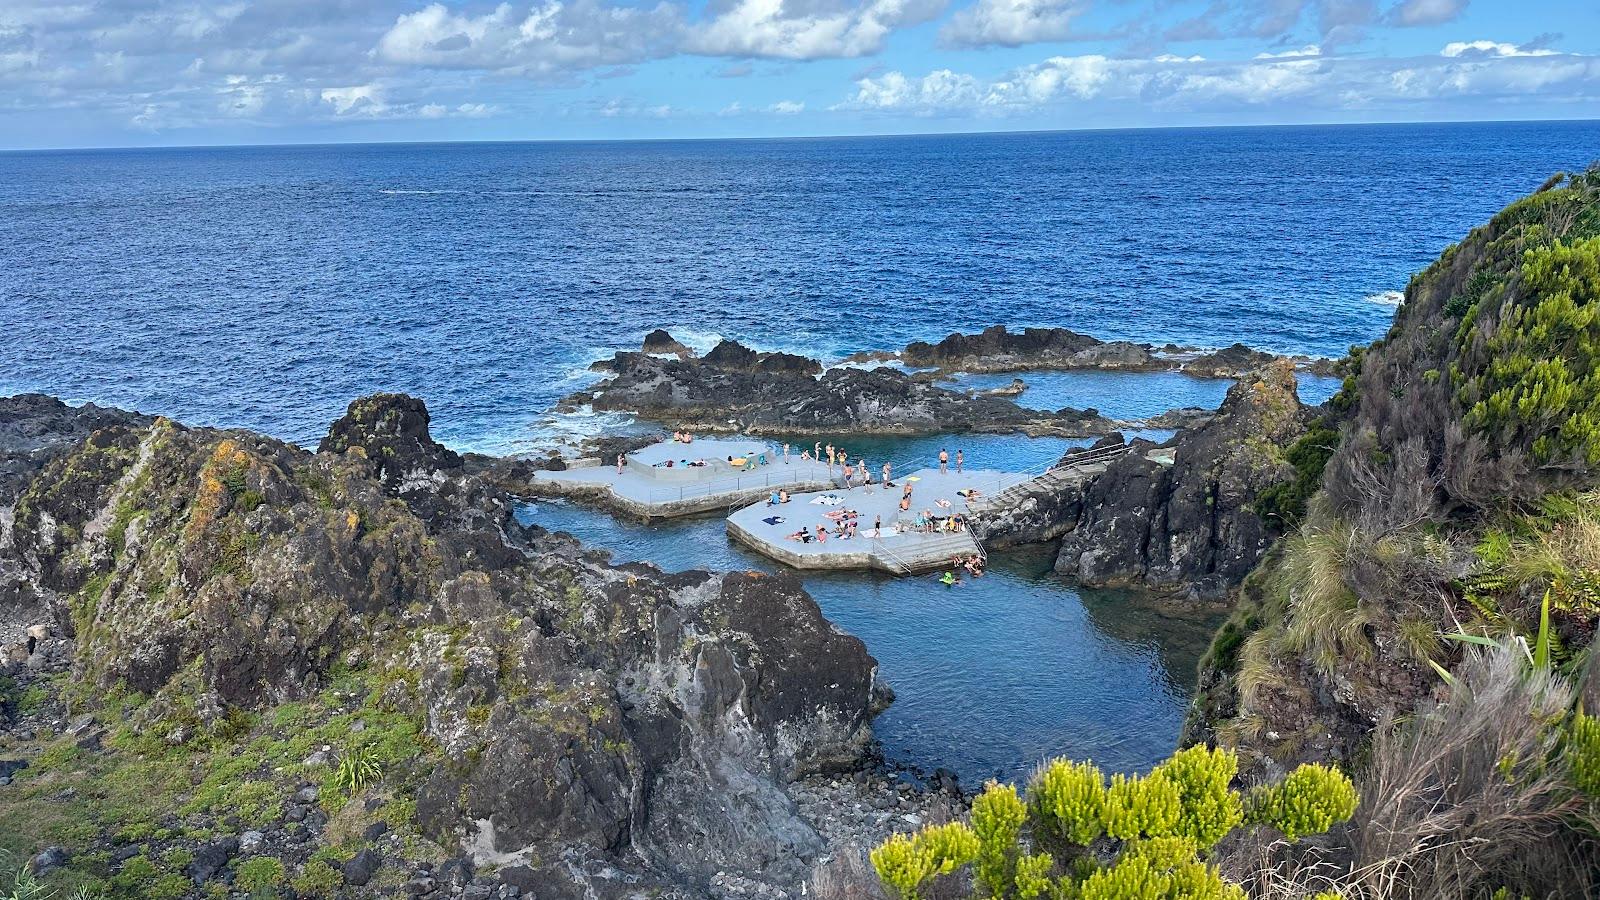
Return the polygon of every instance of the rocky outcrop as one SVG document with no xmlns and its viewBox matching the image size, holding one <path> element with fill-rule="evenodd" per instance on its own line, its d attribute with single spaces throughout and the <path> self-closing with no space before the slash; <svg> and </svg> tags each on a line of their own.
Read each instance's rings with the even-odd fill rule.
<svg viewBox="0 0 1600 900">
<path fill-rule="evenodd" d="M 335 677 L 358 677 L 382 703 L 414 721 L 426 749 L 402 770 L 386 774 L 395 791 L 414 784 L 416 819 L 427 836 L 477 862 L 517 870 L 537 896 L 702 895 L 719 872 L 764 884 L 798 885 L 823 844 L 797 813 L 783 786 L 795 777 L 853 767 L 866 751 L 878 696 L 874 662 L 859 640 L 833 629 L 795 579 L 754 574 L 664 573 L 648 565 L 612 566 L 568 537 L 518 525 L 507 496 L 430 438 L 423 404 L 398 394 L 354 402 L 315 454 L 260 435 L 129 420 L 100 429 L 34 474 L 16 504 L 12 558 L 32 588 L 33 613 L 75 640 L 73 678 L 86 688 L 137 691 L 142 704 L 125 712 L 136 731 L 179 744 L 283 703 L 321 696 Z"/>
<path fill-rule="evenodd" d="M 1079 515 L 1064 538 L 1055 569 L 1091 585 L 1138 585 L 1203 601 L 1221 598 L 1247 575 L 1282 530 L 1281 523 L 1264 519 L 1251 505 L 1264 489 L 1293 479 L 1295 470 L 1282 453 L 1307 427 L 1308 414 L 1298 400 L 1293 370 L 1283 362 L 1233 385 L 1214 419 L 1177 437 L 1170 466 L 1145 452 L 1130 452 L 1110 464 L 1106 471 L 1083 487 Z M 1149 450 L 1149 442 L 1135 442 L 1135 450 Z"/>
<path fill-rule="evenodd" d="M 780 352 L 758 352 L 731 340 L 723 340 L 702 358 L 703 364 L 729 371 L 814 375 L 819 374 L 822 370 L 821 362 L 798 355 Z"/>
<path fill-rule="evenodd" d="M 692 356 L 693 351 L 664 329 L 656 329 L 647 334 L 643 340 L 641 348 L 642 352 L 660 355 L 676 355 L 680 357 Z"/>
<path fill-rule="evenodd" d="M 1213 378 L 1241 378 L 1274 362 L 1278 357 L 1273 354 L 1251 348 L 1241 343 L 1236 343 L 1225 348 L 1187 360 L 1181 364 L 1180 371 L 1196 377 Z"/>
<path fill-rule="evenodd" d="M 591 390 L 567 398 L 566 405 L 588 404 L 599 410 L 628 411 L 673 427 L 699 431 L 737 431 L 747 433 L 839 433 L 912 434 L 946 432 L 1017 432 L 1074 436 L 1108 432 L 1112 424 L 1093 410 L 1038 411 L 1025 409 L 1004 398 L 968 395 L 909 377 L 900 371 L 884 367 L 871 370 L 852 368 L 831 369 L 818 377 L 771 354 L 748 366 L 749 356 L 731 350 L 715 357 L 737 361 L 736 369 L 715 364 L 712 357 L 692 360 L 665 359 L 640 353 L 620 352 L 603 366 L 612 376 Z"/>
<path fill-rule="evenodd" d="M 972 372 L 1000 372 L 1053 369 L 1112 369 L 1135 370 L 1159 368 L 1164 365 L 1150 353 L 1150 347 L 1123 341 L 1107 342 L 1063 328 L 1027 328 L 1020 332 L 1013 332 L 998 324 L 975 335 L 953 333 L 936 344 L 917 342 L 909 343 L 899 355 L 905 365 Z"/>
</svg>

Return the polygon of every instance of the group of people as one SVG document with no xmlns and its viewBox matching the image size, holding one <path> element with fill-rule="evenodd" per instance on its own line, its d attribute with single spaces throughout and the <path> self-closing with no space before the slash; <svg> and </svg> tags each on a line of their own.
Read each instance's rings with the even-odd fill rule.
<svg viewBox="0 0 1600 900">
<path fill-rule="evenodd" d="M 672 438 L 674 442 L 687 444 L 693 442 L 693 437 L 691 433 L 686 431 L 674 431 Z"/>
<path fill-rule="evenodd" d="M 819 524 L 814 531 L 804 526 L 796 532 L 787 535 L 787 539 L 807 543 L 814 541 L 821 543 L 826 542 L 830 536 L 843 540 L 859 536 L 859 513 L 852 509 L 840 509 L 823 514 L 826 521 Z M 875 516 L 872 530 L 866 534 L 873 537 L 881 534 L 882 523 L 881 516 Z M 784 521 L 778 517 L 777 522 Z"/>
<path fill-rule="evenodd" d="M 952 558 L 951 565 L 939 578 L 940 583 L 950 587 L 963 583 L 959 572 L 965 570 L 971 578 L 981 577 L 984 573 L 984 560 L 979 555 L 972 555 L 965 557 L 959 556 Z"/>
</svg>

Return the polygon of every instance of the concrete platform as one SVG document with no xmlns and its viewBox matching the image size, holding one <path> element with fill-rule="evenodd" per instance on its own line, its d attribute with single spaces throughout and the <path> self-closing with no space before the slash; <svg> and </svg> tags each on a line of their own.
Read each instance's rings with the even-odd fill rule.
<svg viewBox="0 0 1600 900">
<path fill-rule="evenodd" d="M 924 533 L 913 530 L 918 515 L 926 511 L 938 516 L 967 513 L 967 501 L 958 491 L 977 489 L 985 497 L 1031 478 L 1028 474 L 981 470 L 942 474 L 936 469 L 922 469 L 894 481 L 895 487 L 885 490 L 879 485 L 792 494 L 791 502 L 773 508 L 763 500 L 729 515 L 726 526 L 730 537 L 764 555 L 796 568 L 837 570 L 876 569 L 898 575 L 947 567 L 953 557 L 981 554 L 983 550 L 970 531 Z M 824 514 L 839 510 L 855 510 L 859 529 L 855 538 L 805 543 L 787 537 L 804 526 L 814 533 L 823 524 L 831 529 L 834 523 Z M 906 480 L 914 486 L 910 511 L 902 513 L 898 507 Z M 874 522 L 881 518 L 882 534 L 873 533 Z M 769 517 L 781 517 L 781 522 L 767 523 Z"/>
<path fill-rule="evenodd" d="M 801 459 L 796 447 L 785 465 L 780 446 L 752 438 L 702 438 L 686 444 L 666 440 L 628 454 L 620 475 L 613 461 L 600 465 L 536 474 L 531 486 L 541 495 L 567 497 L 600 505 L 617 512 L 647 520 L 718 511 L 764 499 L 779 488 L 794 492 L 822 490 L 834 486 L 838 467 L 830 474 L 827 464 Z"/>
</svg>

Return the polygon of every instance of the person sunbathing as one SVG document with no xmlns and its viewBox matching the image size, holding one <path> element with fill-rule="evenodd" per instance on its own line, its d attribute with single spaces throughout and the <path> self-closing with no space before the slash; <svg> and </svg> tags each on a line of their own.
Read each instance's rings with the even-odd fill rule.
<svg viewBox="0 0 1600 900">
<path fill-rule="evenodd" d="M 909 511 L 910 505 L 910 500 L 909 496 L 905 496 L 900 500 L 898 507 L 901 512 L 905 512 Z"/>
<path fill-rule="evenodd" d="M 768 507 L 778 505 L 781 501 L 778 492 L 774 491 L 769 496 L 767 503 Z"/>
<path fill-rule="evenodd" d="M 827 526 L 825 522 L 817 528 L 816 538 L 819 543 L 825 543 L 828 537 Z"/>
<path fill-rule="evenodd" d="M 787 536 L 787 539 L 800 541 L 804 543 L 810 542 L 811 538 L 810 532 L 806 526 L 802 526 L 798 531 Z"/>
<path fill-rule="evenodd" d="M 790 494 L 785 490 L 780 489 L 778 493 L 780 503 L 786 503 L 790 502 Z"/>
</svg>

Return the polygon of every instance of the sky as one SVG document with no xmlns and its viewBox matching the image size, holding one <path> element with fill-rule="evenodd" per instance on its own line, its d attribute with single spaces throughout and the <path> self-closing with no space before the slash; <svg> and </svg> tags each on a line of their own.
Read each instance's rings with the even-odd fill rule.
<svg viewBox="0 0 1600 900">
<path fill-rule="evenodd" d="M 1600 0 L 505 0 L 0 0 L 0 148 L 386 141 L 744 137 L 1216 125 L 1600 118 Z"/>
</svg>

